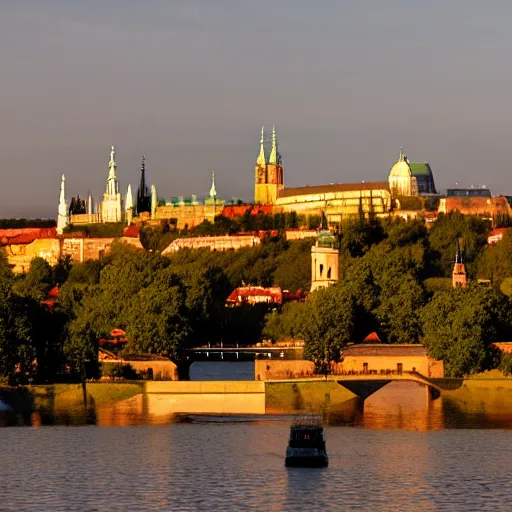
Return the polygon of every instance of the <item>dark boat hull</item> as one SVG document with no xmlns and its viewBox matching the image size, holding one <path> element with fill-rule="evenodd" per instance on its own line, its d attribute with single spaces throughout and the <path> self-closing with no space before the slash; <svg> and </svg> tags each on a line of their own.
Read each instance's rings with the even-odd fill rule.
<svg viewBox="0 0 512 512">
<path fill-rule="evenodd" d="M 328 467 L 328 457 L 319 455 L 320 456 L 294 456 L 286 457 L 285 462 L 285 467 L 305 467 L 309 468 Z"/>
</svg>

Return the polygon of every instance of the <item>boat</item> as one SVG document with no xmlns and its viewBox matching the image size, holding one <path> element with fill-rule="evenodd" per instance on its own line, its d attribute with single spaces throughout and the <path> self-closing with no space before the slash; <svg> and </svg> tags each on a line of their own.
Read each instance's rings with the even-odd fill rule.
<svg viewBox="0 0 512 512">
<path fill-rule="evenodd" d="M 290 467 L 327 467 L 328 461 L 322 423 L 320 419 L 308 418 L 298 418 L 291 424 L 289 441 L 286 453 L 285 466 Z"/>
</svg>

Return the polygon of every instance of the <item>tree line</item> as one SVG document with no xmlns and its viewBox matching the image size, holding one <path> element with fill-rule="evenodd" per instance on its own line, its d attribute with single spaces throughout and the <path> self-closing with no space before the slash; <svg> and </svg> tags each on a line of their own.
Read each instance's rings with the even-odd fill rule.
<svg viewBox="0 0 512 512">
<path fill-rule="evenodd" d="M 512 277 L 512 237 L 507 233 L 502 242 L 492 247 L 486 245 L 490 226 L 485 220 L 454 213 L 440 217 L 428 231 L 422 220 L 354 220 L 345 222 L 336 237 L 340 253 L 340 278 L 338 284 L 311 294 L 304 303 L 290 303 L 269 312 L 269 306 L 225 308 L 225 300 L 234 288 L 243 285 L 279 286 L 290 291 L 309 290 L 311 275 L 311 240 L 288 242 L 281 236 L 264 240 L 260 246 L 233 251 L 183 250 L 163 258 L 158 251 L 145 251 L 114 243 L 111 253 L 99 260 L 72 264 L 65 258 L 52 268 L 41 258 L 34 259 L 26 275 L 14 276 L 2 251 L 0 258 L 0 377 L 16 381 L 31 379 L 46 382 L 79 377 L 86 364 L 91 373 L 97 372 L 98 339 L 107 337 L 114 328 L 124 329 L 130 341 L 125 350 L 134 353 L 149 353 L 165 355 L 177 361 L 183 358 L 187 347 L 205 342 L 251 344 L 264 337 L 274 339 L 305 339 L 305 356 L 316 362 L 319 369 L 339 357 L 340 351 L 348 342 L 359 342 L 374 330 L 385 343 L 423 343 L 432 357 L 444 359 L 447 376 L 456 376 L 479 371 L 500 364 L 492 349 L 492 342 L 512 339 L 508 280 Z M 451 278 L 457 237 L 461 239 L 470 285 L 464 289 L 452 289 Z M 43 303 L 50 289 L 59 284 L 59 299 L 51 309 Z M 492 287 L 477 286 L 478 278 L 491 279 Z"/>
<path fill-rule="evenodd" d="M 270 287 L 276 278 L 292 291 L 309 288 L 310 242 L 288 243 L 281 239 L 263 242 L 262 246 L 221 253 L 207 250 L 182 251 L 165 258 L 154 252 L 140 250 L 115 242 L 110 254 L 100 259 L 73 264 L 64 257 L 53 267 L 40 257 L 32 260 L 29 271 L 19 277 L 12 274 L 4 251 L 0 251 L 0 286 L 2 290 L 0 304 L 0 377 L 12 382 L 50 382 L 80 378 L 85 366 L 90 376 L 98 376 L 98 339 L 109 337 L 114 328 L 125 330 L 129 341 L 124 354 L 158 354 L 167 356 L 177 362 L 184 359 L 187 347 L 205 343 L 252 344 L 259 340 L 267 310 L 266 306 L 225 308 L 225 300 L 234 288 L 245 283 Z M 54 285 L 59 285 L 58 301 L 51 308 L 44 302 Z"/>
<path fill-rule="evenodd" d="M 423 343 L 431 357 L 445 360 L 445 375 L 455 377 L 495 367 L 500 364 L 500 356 L 493 348 L 493 342 L 512 339 L 512 318 L 509 282 L 512 275 L 512 234 L 506 233 L 502 242 L 488 247 L 489 222 L 476 217 L 463 216 L 455 212 L 441 217 L 428 230 L 422 221 L 358 220 L 347 223 L 339 234 L 340 264 L 340 278 L 338 284 L 311 294 L 305 303 L 286 304 L 282 310 L 268 313 L 263 334 L 273 339 L 299 338 L 305 340 L 305 356 L 315 361 L 319 369 L 327 368 L 330 362 L 339 359 L 341 350 L 350 342 L 360 342 L 374 330 L 384 343 Z M 465 288 L 453 288 L 451 278 L 455 255 L 455 243 L 460 238 L 470 285 Z"/>
</svg>

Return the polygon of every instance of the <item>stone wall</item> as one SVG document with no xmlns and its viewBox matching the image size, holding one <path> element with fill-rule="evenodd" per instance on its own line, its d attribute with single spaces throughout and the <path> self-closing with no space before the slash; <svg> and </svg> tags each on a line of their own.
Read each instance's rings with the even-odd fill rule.
<svg viewBox="0 0 512 512">
<path fill-rule="evenodd" d="M 52 266 L 56 264 L 61 256 L 69 255 L 74 262 L 81 262 L 91 259 L 98 259 L 109 253 L 113 242 L 116 238 L 41 238 L 27 244 L 12 244 L 6 246 L 6 251 L 8 258 L 9 264 L 13 265 L 13 273 L 19 273 L 28 272 L 31 260 L 36 257 L 40 257 L 46 260 Z M 122 237 L 119 241 L 142 248 L 139 240 L 130 238 Z"/>
<path fill-rule="evenodd" d="M 313 362 L 305 360 L 271 360 L 255 359 L 255 380 L 260 381 L 299 378 L 313 376 L 314 372 L 314 366 Z"/>
<path fill-rule="evenodd" d="M 341 375 L 351 372 L 363 372 L 365 368 L 363 364 L 368 363 L 367 371 L 396 371 L 398 362 L 402 364 L 402 371 L 405 372 L 414 370 L 427 377 L 440 378 L 444 377 L 444 363 L 427 357 L 427 356 L 364 356 L 359 357 L 347 355 L 341 363 L 331 363 L 331 373 Z M 314 363 L 306 360 L 263 360 L 255 359 L 255 380 L 260 381 L 309 377 L 314 375 Z"/>
<path fill-rule="evenodd" d="M 174 381 L 178 381 L 178 372 L 176 364 L 171 361 L 164 361 L 156 360 L 154 361 L 127 361 L 122 364 L 129 364 L 136 372 L 147 372 L 152 369 L 153 375 L 153 379 L 167 381 L 167 380 Z"/>
<path fill-rule="evenodd" d="M 237 250 L 243 247 L 252 247 L 258 245 L 260 245 L 261 241 L 258 237 L 247 235 L 241 235 L 239 236 L 211 236 L 199 237 L 179 238 L 175 240 L 166 248 L 162 251 L 162 255 L 170 254 L 184 248 L 192 249 L 207 248 L 213 251 Z"/>
<path fill-rule="evenodd" d="M 369 371 L 375 371 L 379 373 L 382 371 L 397 371 L 397 365 L 402 363 L 402 371 L 406 372 L 414 370 L 425 376 L 432 377 L 444 377 L 444 365 L 442 361 L 436 361 L 426 356 L 419 355 L 413 356 L 406 355 L 396 356 L 352 356 L 346 355 L 342 362 L 332 364 L 332 372 L 336 374 L 345 374 L 349 372 L 364 372 L 365 368 Z M 366 362 L 367 367 L 363 366 Z"/>
<path fill-rule="evenodd" d="M 163 416 L 175 413 L 256 414 L 265 414 L 265 386 L 264 382 L 244 381 L 217 381 L 213 382 L 197 381 L 183 381 L 169 382 L 147 381 L 144 386 L 147 395 L 148 413 L 154 416 Z"/>
<path fill-rule="evenodd" d="M 93 224 L 102 223 L 103 221 L 101 213 L 95 213 L 89 214 L 88 212 L 84 214 L 70 214 L 70 224 L 75 225 L 80 225 Z"/>
<path fill-rule="evenodd" d="M 15 244 L 7 246 L 6 250 L 9 264 L 13 265 L 13 273 L 19 273 L 28 272 L 30 267 L 30 263 L 33 258 L 40 257 L 44 259 L 51 265 L 56 265 L 60 256 L 60 240 L 56 238 L 49 238 L 47 239 L 37 239 L 29 244 Z"/>
<path fill-rule="evenodd" d="M 156 209 L 156 220 L 162 220 L 169 221 L 172 219 L 176 219 L 178 229 L 183 229 L 187 225 L 190 229 L 202 223 L 205 219 L 205 210 L 204 205 L 184 205 L 176 206 L 168 205 L 166 206 L 158 206 Z"/>
<path fill-rule="evenodd" d="M 500 215 L 512 215 L 512 210 L 505 197 L 448 197 L 440 199 L 440 201 L 438 209 L 439 213 L 448 213 L 456 210 L 465 215 L 480 215 L 494 218 Z"/>
</svg>

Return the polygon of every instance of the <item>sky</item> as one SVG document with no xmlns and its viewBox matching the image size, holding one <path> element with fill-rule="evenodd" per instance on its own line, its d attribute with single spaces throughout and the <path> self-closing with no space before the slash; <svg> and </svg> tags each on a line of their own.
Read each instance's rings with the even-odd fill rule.
<svg viewBox="0 0 512 512">
<path fill-rule="evenodd" d="M 159 197 L 208 194 L 212 169 L 216 171 L 216 186 L 219 197 L 253 199 L 254 162 L 258 154 L 261 125 L 265 125 L 268 138 L 275 124 L 284 166 L 286 186 L 385 180 L 402 147 L 411 161 L 429 161 L 438 188 L 486 184 L 494 194 L 512 194 L 510 149 L 512 138 L 512 69 L 510 65 L 512 4 L 509 0 L 431 0 L 417 3 L 407 0 L 129 0 L 0 0 L 0 217 L 56 217 L 61 175 L 65 173 L 68 202 L 73 194 L 101 196 L 105 189 L 111 145 L 116 147 L 119 180 L 123 193 L 130 182 L 136 191 L 142 154 L 146 154 L 147 182 L 156 185 Z"/>
</svg>

